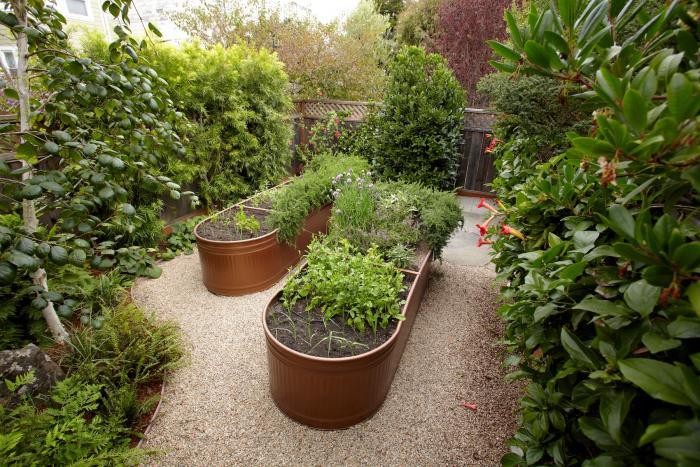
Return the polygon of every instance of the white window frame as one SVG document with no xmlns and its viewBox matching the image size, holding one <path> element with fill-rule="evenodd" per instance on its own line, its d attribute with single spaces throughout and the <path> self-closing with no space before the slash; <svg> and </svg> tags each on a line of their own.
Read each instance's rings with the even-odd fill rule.
<svg viewBox="0 0 700 467">
<path fill-rule="evenodd" d="M 17 48 L 12 46 L 0 46 L 0 59 L 2 62 L 3 67 L 9 70 L 13 70 L 9 66 L 5 59 L 5 53 L 10 52 L 15 56 L 15 62 L 18 66 L 18 55 Z M 16 67 L 13 69 L 15 70 L 18 68 Z"/>
<path fill-rule="evenodd" d="M 87 14 L 86 16 L 78 14 L 72 13 L 68 10 L 67 0 L 58 0 L 57 4 L 59 11 L 61 11 L 67 19 L 77 20 L 78 21 L 89 22 L 93 20 L 93 16 L 91 6 L 91 0 L 84 0 L 86 8 Z"/>
</svg>

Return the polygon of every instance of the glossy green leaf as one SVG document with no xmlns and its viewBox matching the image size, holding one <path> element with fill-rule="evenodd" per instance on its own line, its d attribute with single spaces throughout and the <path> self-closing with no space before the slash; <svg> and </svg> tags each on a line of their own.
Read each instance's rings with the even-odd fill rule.
<svg viewBox="0 0 700 467">
<path fill-rule="evenodd" d="M 572 359 L 585 365 L 590 369 L 597 369 L 602 365 L 603 361 L 602 359 L 595 351 L 585 344 L 566 327 L 562 327 L 561 334 L 560 336 L 562 345 Z"/>
<path fill-rule="evenodd" d="M 627 289 L 624 295 L 624 299 L 627 305 L 633 310 L 638 312 L 645 317 L 649 316 L 658 302 L 661 291 L 661 288 L 651 285 L 644 280 L 633 282 Z"/>
<path fill-rule="evenodd" d="M 683 383 L 680 369 L 668 363 L 656 360 L 641 358 L 623 360 L 618 362 L 619 367 L 624 377 L 643 390 L 653 398 L 674 404 L 686 406 L 691 406 L 692 404 L 685 394 L 682 388 Z"/>
</svg>

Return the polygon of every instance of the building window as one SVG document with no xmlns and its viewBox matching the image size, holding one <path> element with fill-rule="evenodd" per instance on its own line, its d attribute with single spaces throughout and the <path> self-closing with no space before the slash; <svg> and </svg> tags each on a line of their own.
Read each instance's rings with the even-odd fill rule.
<svg viewBox="0 0 700 467">
<path fill-rule="evenodd" d="M 7 68 L 12 71 L 17 69 L 17 60 L 15 55 L 13 51 L 5 50 L 7 51 L 3 51 L 3 56 L 4 62 Z"/>
<path fill-rule="evenodd" d="M 88 11 L 87 0 L 66 0 L 66 6 L 69 14 L 88 17 Z"/>
</svg>

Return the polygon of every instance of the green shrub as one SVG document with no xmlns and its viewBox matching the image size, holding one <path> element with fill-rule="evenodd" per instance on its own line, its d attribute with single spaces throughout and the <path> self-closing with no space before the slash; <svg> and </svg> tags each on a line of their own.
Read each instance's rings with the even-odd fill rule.
<svg viewBox="0 0 700 467">
<path fill-rule="evenodd" d="M 363 155 L 371 161 L 372 167 L 379 175 L 388 179 L 401 179 L 441 189 L 453 189 L 459 161 L 459 146 L 462 141 L 465 100 L 462 88 L 442 58 L 436 54 L 427 54 L 423 49 L 416 47 L 404 47 L 389 66 L 390 77 L 383 107 L 368 117 L 367 122 L 358 136 L 359 140 L 354 149 L 357 154 Z"/>
<path fill-rule="evenodd" d="M 116 386 L 139 385 L 162 380 L 168 373 L 177 368 L 182 362 L 183 353 L 181 335 L 176 325 L 170 322 L 158 323 L 155 318 L 134 305 L 124 304 L 109 312 L 105 312 L 104 323 L 99 329 L 88 327 L 78 329 L 72 334 L 70 344 L 71 352 L 64 356 L 61 365 L 87 382 Z"/>
<path fill-rule="evenodd" d="M 175 105 L 193 125 L 181 128 L 188 138 L 186 157 L 172 158 L 169 162 L 170 172 L 178 174 L 179 182 L 198 182 L 203 197 L 209 206 L 224 206 L 258 189 L 278 181 L 291 167 L 291 152 L 289 144 L 292 137 L 291 126 L 288 116 L 291 110 L 291 102 L 287 94 L 288 80 L 282 65 L 273 54 L 263 49 L 257 51 L 240 44 L 225 48 L 219 45 L 205 48 L 196 43 L 188 43 L 178 47 L 160 45 L 143 51 L 143 57 L 170 85 Z M 82 48 L 100 60 L 108 56 L 103 38 L 87 35 Z"/>
<path fill-rule="evenodd" d="M 463 222 L 462 212 L 454 194 L 438 192 L 420 185 L 397 182 L 388 182 L 373 184 L 367 174 L 342 173 L 334 183 L 334 205 L 330 225 L 329 235 L 335 239 L 345 238 L 362 251 L 376 244 L 387 259 L 394 254 L 389 253 L 399 246 L 414 248 L 423 240 L 431 250 L 436 258 L 440 258 L 442 250 L 454 231 Z"/>
<path fill-rule="evenodd" d="M 595 109 L 592 131 L 579 126 L 553 147 L 566 150 L 553 153 L 537 110 L 533 109 L 533 125 L 525 125 L 522 130 L 496 135 L 504 141 L 496 156 L 512 166 L 513 153 L 521 148 L 521 167 L 493 181 L 502 204 L 503 222 L 523 232 L 524 238 L 493 235 L 496 267 L 505 284 L 500 312 L 507 322 L 507 341 L 516 353 L 508 360 L 520 367 L 513 375 L 531 380 L 521 404 L 521 426 L 503 463 L 507 465 L 695 465 L 700 458 L 699 388 L 700 288 L 700 233 L 697 207 L 700 203 L 700 161 L 697 156 L 700 95 L 698 43 L 697 2 L 673 2 L 658 15 L 649 17 L 632 2 L 558 1 L 559 10 L 532 11 L 524 27 L 517 28 L 513 16 L 507 15 L 512 43 L 491 45 L 505 60 L 494 65 L 501 71 L 545 76 L 545 82 L 574 93 L 586 108 Z M 579 119 L 574 114 L 557 122 L 561 130 Z M 500 104 L 511 106 L 506 94 Z"/>
<path fill-rule="evenodd" d="M 349 325 L 361 332 L 368 328 L 376 332 L 378 327 L 386 328 L 391 319 L 401 320 L 401 301 L 399 295 L 405 288 L 403 281 L 403 274 L 397 270 L 393 264 L 385 262 L 377 248 L 373 246 L 363 253 L 352 247 L 349 241 L 332 242 L 316 239 L 311 243 L 307 256 L 307 267 L 288 281 L 283 290 L 283 300 L 285 307 L 291 310 L 299 299 L 305 298 L 309 300 L 307 311 L 322 309 L 326 321 L 339 315 Z"/>
<path fill-rule="evenodd" d="M 3 465 L 137 465 L 145 459 L 143 451 L 130 448 L 130 431 L 121 425 L 120 420 L 96 414 L 100 406 L 103 386 L 99 384 L 90 384 L 77 377 L 69 377 L 56 385 L 52 390 L 50 400 L 46 401 L 47 408 L 39 408 L 27 400 L 12 410 L 0 406 L 0 455 Z"/>
<path fill-rule="evenodd" d="M 315 209 L 319 208 L 332 201 L 332 181 L 336 175 L 351 169 L 357 173 L 368 170 L 368 165 L 365 160 L 357 157 L 324 154 L 318 156 L 312 161 L 303 175 L 295 179 L 291 183 L 280 188 L 274 198 L 274 202 L 269 221 L 272 229 L 279 229 L 278 238 L 284 242 L 292 242 L 301 231 L 305 218 Z"/>
</svg>

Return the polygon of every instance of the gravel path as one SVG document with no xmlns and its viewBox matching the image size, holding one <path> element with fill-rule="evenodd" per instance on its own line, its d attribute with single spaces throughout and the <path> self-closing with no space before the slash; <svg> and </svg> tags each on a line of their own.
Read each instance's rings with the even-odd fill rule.
<svg viewBox="0 0 700 467">
<path fill-rule="evenodd" d="M 387 400 L 377 414 L 369 420 L 344 431 L 316 431 L 291 421 L 278 410 L 269 396 L 265 345 L 261 322 L 262 308 L 282 284 L 264 292 L 239 298 L 219 297 L 207 292 L 201 281 L 197 253 L 164 264 L 161 279 L 139 281 L 132 291 L 137 303 L 155 311 L 159 316 L 177 321 L 185 332 L 191 353 L 189 365 L 176 373 L 168 384 L 162 407 L 144 446 L 166 452 L 153 460 L 160 465 L 348 465 L 496 465 L 507 450 L 505 443 L 515 430 L 518 386 L 504 383 L 500 351 L 496 344 L 503 327 L 494 311 L 493 273 L 490 269 L 443 264 L 437 265 Z M 461 402 L 476 403 L 476 412 L 462 407 Z"/>
</svg>

